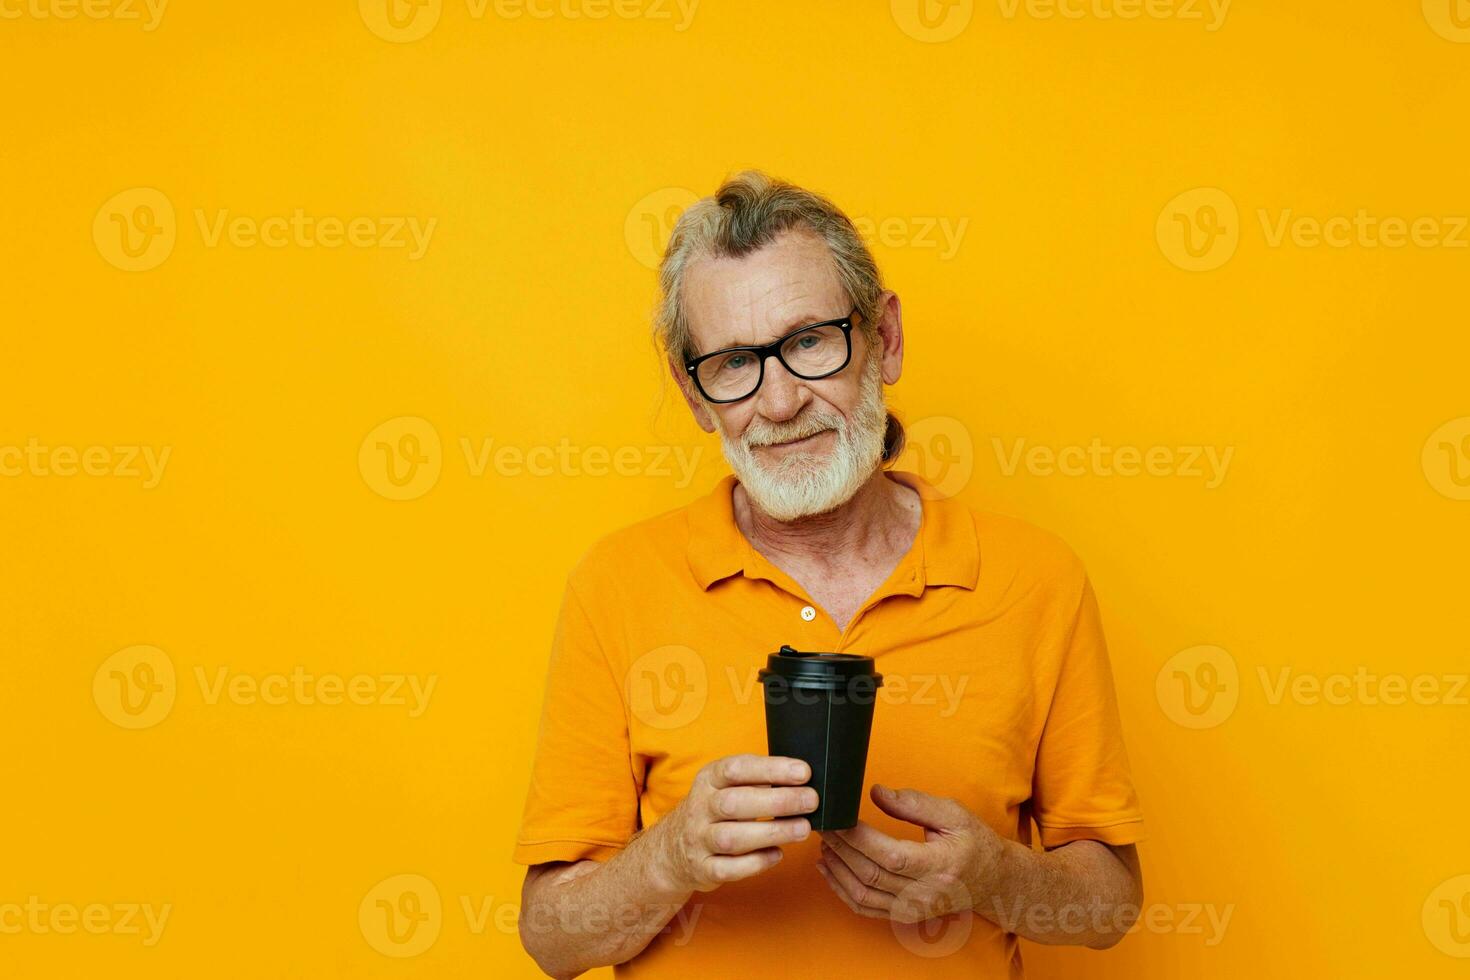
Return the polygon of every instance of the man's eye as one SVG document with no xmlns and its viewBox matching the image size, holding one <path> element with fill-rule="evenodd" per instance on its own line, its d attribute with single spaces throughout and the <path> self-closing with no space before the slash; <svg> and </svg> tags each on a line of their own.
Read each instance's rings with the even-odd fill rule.
<svg viewBox="0 0 1470 980">
<path fill-rule="evenodd" d="M 725 370 L 737 370 L 742 369 L 748 366 L 749 358 L 748 354 L 734 354 L 724 359 L 721 368 Z"/>
<path fill-rule="evenodd" d="M 820 343 L 820 339 L 815 334 L 809 334 L 797 338 L 797 343 L 805 349 L 809 349 L 814 346 Z"/>
</svg>

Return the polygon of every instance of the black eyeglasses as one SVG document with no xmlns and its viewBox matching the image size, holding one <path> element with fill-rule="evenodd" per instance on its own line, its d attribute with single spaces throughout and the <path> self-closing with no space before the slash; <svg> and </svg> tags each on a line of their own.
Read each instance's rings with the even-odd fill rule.
<svg viewBox="0 0 1470 980">
<path fill-rule="evenodd" d="M 728 403 L 740 401 L 755 394 L 763 380 L 765 360 L 774 356 L 792 375 L 805 380 L 818 380 L 838 373 L 851 361 L 851 331 L 858 311 L 855 307 L 847 316 L 804 326 L 769 344 L 731 347 L 688 360 L 684 366 L 703 396 L 712 403 Z"/>
</svg>

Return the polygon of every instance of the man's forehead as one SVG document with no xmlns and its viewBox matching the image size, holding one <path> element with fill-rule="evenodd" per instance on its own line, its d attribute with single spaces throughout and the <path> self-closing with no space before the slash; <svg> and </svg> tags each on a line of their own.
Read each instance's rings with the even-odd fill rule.
<svg viewBox="0 0 1470 980">
<path fill-rule="evenodd" d="M 844 315 L 846 298 L 830 254 L 823 242 L 815 236 L 786 234 L 768 246 L 740 258 L 704 258 L 690 265 L 686 276 L 685 307 L 694 347 L 706 351 L 728 346 L 768 342 L 801 325 Z"/>
</svg>

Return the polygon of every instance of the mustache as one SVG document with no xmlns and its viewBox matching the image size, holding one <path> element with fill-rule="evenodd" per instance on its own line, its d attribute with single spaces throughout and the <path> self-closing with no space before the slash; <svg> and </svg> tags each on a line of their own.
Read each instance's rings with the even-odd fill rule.
<svg viewBox="0 0 1470 980">
<path fill-rule="evenodd" d="M 830 430 L 841 431 L 843 423 L 841 419 L 827 414 L 819 414 L 799 422 L 780 426 L 751 425 L 744 435 L 743 441 L 747 447 L 752 448 L 798 440 Z"/>
</svg>

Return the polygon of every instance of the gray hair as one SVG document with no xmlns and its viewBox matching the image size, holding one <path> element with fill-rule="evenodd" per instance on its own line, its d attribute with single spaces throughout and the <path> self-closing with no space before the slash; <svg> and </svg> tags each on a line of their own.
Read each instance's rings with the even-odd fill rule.
<svg viewBox="0 0 1470 980">
<path fill-rule="evenodd" d="M 826 197 L 755 170 L 747 170 L 726 179 L 713 196 L 701 199 L 685 210 L 677 221 L 659 267 L 660 297 L 654 313 L 655 342 L 661 351 L 680 365 L 694 353 L 681 291 L 689 264 L 702 257 L 740 258 L 771 243 L 778 234 L 793 228 L 804 228 L 822 238 L 830 253 L 840 282 L 861 315 L 859 328 L 873 346 L 880 336 L 876 325 L 881 314 L 879 299 L 885 289 L 876 262 L 850 219 Z M 897 417 L 888 412 L 882 460 L 890 463 L 896 460 L 904 447 L 904 429 Z"/>
</svg>

